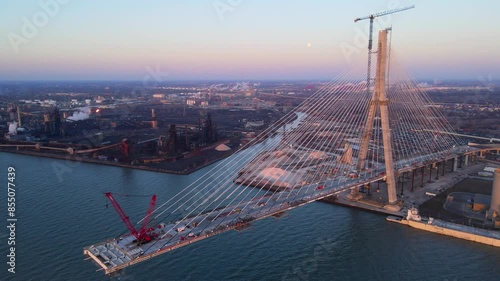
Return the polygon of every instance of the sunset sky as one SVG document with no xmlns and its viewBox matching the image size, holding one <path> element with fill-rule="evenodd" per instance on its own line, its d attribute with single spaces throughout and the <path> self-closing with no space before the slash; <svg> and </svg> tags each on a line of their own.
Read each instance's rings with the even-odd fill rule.
<svg viewBox="0 0 500 281">
<path fill-rule="evenodd" d="M 400 62 L 416 79 L 475 79 L 479 76 L 491 75 L 496 81 L 500 75 L 500 26 L 497 15 L 500 10 L 500 1 L 491 0 L 463 1 L 400 0 L 396 1 L 272 0 L 213 0 L 139 1 L 109 0 L 105 1 L 49 0 L 30 1 L 0 0 L 0 80 L 141 80 L 147 73 L 146 67 L 159 68 L 172 80 L 238 79 L 243 80 L 284 79 L 329 79 L 343 70 L 366 59 L 366 31 L 369 21 L 353 22 L 354 18 L 385 10 L 415 4 L 416 8 L 376 20 L 376 30 L 393 25 L 392 45 Z"/>
</svg>

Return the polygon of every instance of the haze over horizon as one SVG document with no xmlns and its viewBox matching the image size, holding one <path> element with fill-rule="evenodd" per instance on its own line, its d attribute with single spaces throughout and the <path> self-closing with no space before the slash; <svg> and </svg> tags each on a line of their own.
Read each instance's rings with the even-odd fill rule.
<svg viewBox="0 0 500 281">
<path fill-rule="evenodd" d="M 500 30 L 496 24 L 496 13 L 500 8 L 500 1 L 484 0 L 473 3 L 467 1 L 437 2 L 428 0 L 420 1 L 359 1 L 354 4 L 347 1 L 278 1 L 251 0 L 150 1 L 146 2 L 124 1 L 96 1 L 42 0 L 38 1 L 4 1 L 0 14 L 0 30 L 3 35 L 0 40 L 0 80 L 142 80 L 151 69 L 159 69 L 165 81 L 194 80 L 260 80 L 295 79 L 314 80 L 331 79 L 342 71 L 366 60 L 366 32 L 368 21 L 353 22 L 354 18 L 377 12 L 416 4 L 414 9 L 376 19 L 375 35 L 379 28 L 393 26 L 392 45 L 399 61 L 415 79 L 461 80 L 475 80 L 479 77 L 500 77 Z"/>
</svg>

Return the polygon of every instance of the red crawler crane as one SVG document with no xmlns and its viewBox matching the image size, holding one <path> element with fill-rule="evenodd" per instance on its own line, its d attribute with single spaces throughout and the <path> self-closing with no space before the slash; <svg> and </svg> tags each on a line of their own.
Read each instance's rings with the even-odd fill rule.
<svg viewBox="0 0 500 281">
<path fill-rule="evenodd" d="M 131 233 L 137 240 L 138 243 L 146 243 L 152 240 L 153 236 L 150 233 L 151 229 L 146 229 L 150 219 L 151 214 L 155 206 L 156 200 L 156 195 L 152 196 L 147 212 L 140 229 L 137 231 L 118 203 L 111 194 L 110 192 L 105 193 L 105 194 L 112 204 L 116 211 L 119 215 Z"/>
</svg>

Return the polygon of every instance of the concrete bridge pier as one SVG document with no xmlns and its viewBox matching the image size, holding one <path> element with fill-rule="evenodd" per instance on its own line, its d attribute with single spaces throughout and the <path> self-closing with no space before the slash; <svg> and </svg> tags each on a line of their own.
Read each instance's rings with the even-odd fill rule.
<svg viewBox="0 0 500 281">
<path fill-rule="evenodd" d="M 353 188 L 352 188 L 350 192 L 346 197 L 349 201 L 356 201 L 360 200 L 363 196 L 362 195 L 359 191 L 359 187 L 357 186 Z"/>
<path fill-rule="evenodd" d="M 454 160 L 453 161 L 452 172 L 456 172 L 458 168 L 458 163 L 459 159 L 460 158 L 456 157 L 452 159 Z"/>
<path fill-rule="evenodd" d="M 432 172 L 433 168 L 434 168 L 432 164 L 429 166 L 429 178 L 428 183 L 432 183 Z"/>
<path fill-rule="evenodd" d="M 421 167 L 421 182 L 420 187 L 423 187 L 424 185 L 424 179 L 425 167 Z"/>
<path fill-rule="evenodd" d="M 467 154 L 465 154 L 464 157 L 464 165 L 467 166 L 468 166 L 469 159 L 469 155 Z"/>
<path fill-rule="evenodd" d="M 399 178 L 399 179 L 401 183 L 401 191 L 400 196 L 403 197 L 404 193 L 404 181 L 406 174 L 406 172 L 404 172 Z"/>
<path fill-rule="evenodd" d="M 441 162 L 437 162 L 436 165 L 436 175 L 435 180 L 438 180 L 439 178 L 440 163 Z"/>
<path fill-rule="evenodd" d="M 413 170 L 412 171 L 412 179 L 410 192 L 413 192 L 414 190 L 414 182 L 416 173 L 416 169 L 415 169 Z"/>
</svg>

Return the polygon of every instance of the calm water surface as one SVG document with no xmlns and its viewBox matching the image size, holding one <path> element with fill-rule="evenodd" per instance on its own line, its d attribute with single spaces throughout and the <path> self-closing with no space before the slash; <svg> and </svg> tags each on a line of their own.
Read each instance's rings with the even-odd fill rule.
<svg viewBox="0 0 500 281">
<path fill-rule="evenodd" d="M 252 227 L 242 232 L 228 232 L 171 252 L 131 267 L 112 280 L 404 280 L 500 280 L 500 249 L 479 244 L 421 231 L 386 222 L 384 216 L 318 202 L 293 210 L 286 216 L 279 219 L 270 218 L 254 223 Z M 0 253 L 4 261 L 0 269 L 0 280 L 110 280 L 89 261 L 83 261 L 82 247 L 121 234 L 126 228 L 112 207 L 106 208 L 105 191 L 126 194 L 157 194 L 160 203 L 170 198 L 209 169 L 209 167 L 187 176 L 172 175 L 83 163 L 68 163 L 64 161 L 4 153 L 0 153 L 0 178 L 3 188 L 0 194 L 4 225 L 6 225 L 7 191 L 7 166 L 14 166 L 17 171 L 17 209 L 16 248 L 17 261 L 15 274 L 7 273 L 7 230 L 3 226 L 0 235 Z M 145 197 L 116 198 L 134 222 L 145 214 L 149 199 Z M 53 168 L 62 165 L 72 169 L 58 178 Z"/>
</svg>

